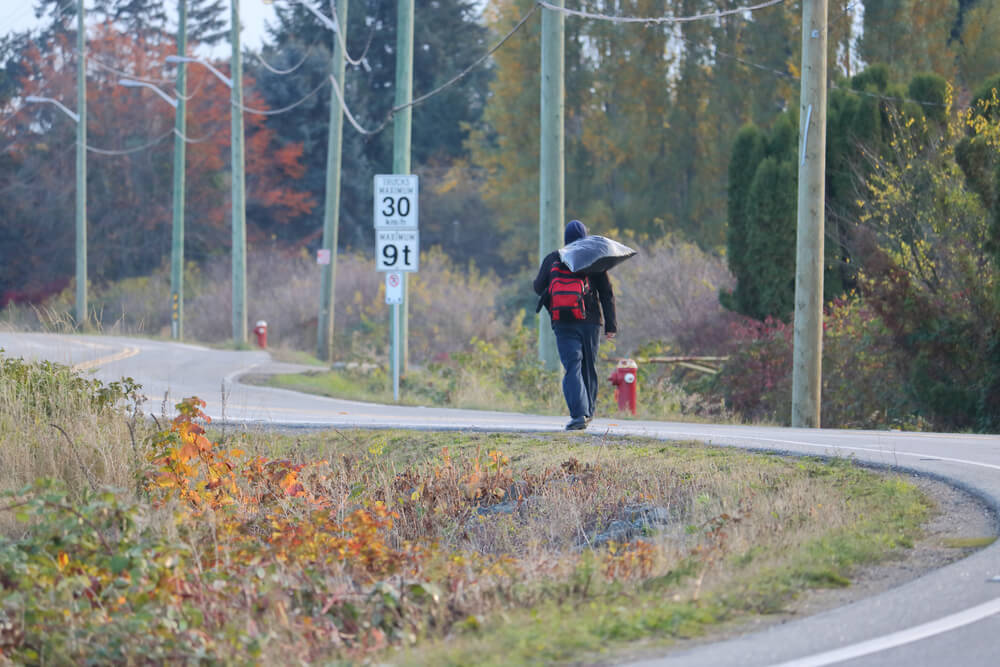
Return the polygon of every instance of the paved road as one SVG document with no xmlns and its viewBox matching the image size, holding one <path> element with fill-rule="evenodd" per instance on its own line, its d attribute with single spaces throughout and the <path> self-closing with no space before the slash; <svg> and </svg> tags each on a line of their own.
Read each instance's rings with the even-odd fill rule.
<svg viewBox="0 0 1000 667">
<path fill-rule="evenodd" d="M 650 666 L 816 667 L 837 664 L 851 667 L 1000 666 L 1000 542 L 967 558 L 897 588 L 850 605 L 728 641 L 703 646 L 635 665 Z M 130 376 L 142 383 L 154 406 L 171 405 L 186 396 L 196 395 L 208 401 L 207 413 L 214 418 L 254 425 L 287 424 L 306 426 L 379 427 L 537 431 L 561 430 L 565 419 L 522 414 L 376 405 L 309 396 L 287 391 L 243 385 L 235 381 L 240 374 L 273 366 L 268 355 L 261 351 L 239 352 L 126 338 L 0 333 L 0 346 L 10 356 L 45 358 L 91 370 L 104 381 Z M 667 439 L 693 439 L 719 445 L 831 456 L 850 456 L 867 463 L 902 468 L 945 479 L 983 497 L 995 509 L 1000 511 L 1000 436 L 932 434 L 703 425 L 682 423 L 595 419 L 589 431 L 639 435 Z"/>
</svg>

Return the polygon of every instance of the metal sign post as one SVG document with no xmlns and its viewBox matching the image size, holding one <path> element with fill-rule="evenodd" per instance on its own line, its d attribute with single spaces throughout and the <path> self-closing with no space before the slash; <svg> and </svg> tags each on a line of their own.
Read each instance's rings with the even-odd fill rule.
<svg viewBox="0 0 1000 667">
<path fill-rule="evenodd" d="M 400 307 L 405 301 L 405 273 L 418 271 L 419 265 L 418 186 L 417 175 L 375 175 L 373 213 L 376 241 L 376 271 L 386 272 L 386 303 L 392 306 L 391 349 L 390 355 L 392 368 L 394 401 L 399 401 L 399 379 L 401 363 Z"/>
<path fill-rule="evenodd" d="M 392 366 L 394 370 L 393 375 L 393 392 L 394 402 L 399 400 L 399 351 L 399 312 L 400 306 L 403 302 L 403 287 L 404 273 L 398 272 L 389 272 L 385 273 L 386 303 L 391 305 L 393 311 L 392 324 Z"/>
</svg>

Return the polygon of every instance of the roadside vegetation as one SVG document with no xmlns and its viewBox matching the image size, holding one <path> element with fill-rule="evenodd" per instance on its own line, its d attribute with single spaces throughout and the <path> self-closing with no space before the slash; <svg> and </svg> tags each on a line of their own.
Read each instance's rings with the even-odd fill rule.
<svg viewBox="0 0 1000 667">
<path fill-rule="evenodd" d="M 22 664 L 198 660 L 265 664 L 338 660 L 425 664 L 517 664 L 597 659 L 637 645 L 650 649 L 711 631 L 717 624 L 780 611 L 794 596 L 814 587 L 847 586 L 857 567 L 899 555 L 916 540 L 932 508 L 906 479 L 864 471 L 847 460 L 790 459 L 694 444 L 570 434 L 538 435 L 364 431 L 304 433 L 219 432 L 206 422 L 194 397 L 151 422 L 137 415 L 138 388 L 129 380 L 109 385 L 82 378 L 62 367 L 0 358 L 0 544 L 0 654 Z"/>
</svg>

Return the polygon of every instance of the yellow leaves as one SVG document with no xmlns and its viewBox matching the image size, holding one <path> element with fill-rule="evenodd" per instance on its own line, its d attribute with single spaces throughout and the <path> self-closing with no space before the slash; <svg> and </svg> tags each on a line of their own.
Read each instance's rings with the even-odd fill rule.
<svg viewBox="0 0 1000 667">
<path fill-rule="evenodd" d="M 68 566 L 69 560 L 68 554 L 63 551 L 59 551 L 57 558 L 57 564 L 60 571 L 64 570 Z"/>
</svg>

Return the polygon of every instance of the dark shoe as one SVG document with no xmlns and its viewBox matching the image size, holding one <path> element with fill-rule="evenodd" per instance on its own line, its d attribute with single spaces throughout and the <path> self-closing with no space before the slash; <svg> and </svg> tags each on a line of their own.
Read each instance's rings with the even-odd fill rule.
<svg viewBox="0 0 1000 667">
<path fill-rule="evenodd" d="M 582 416 L 578 417 L 572 418 L 570 422 L 566 425 L 565 429 L 569 431 L 572 430 L 585 430 L 587 427 L 587 418 Z"/>
<path fill-rule="evenodd" d="M 586 423 L 588 424 L 592 421 L 593 417 L 592 415 L 589 415 L 585 417 Z"/>
</svg>

